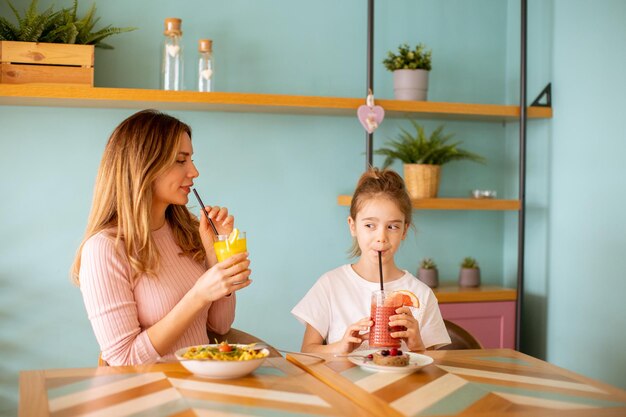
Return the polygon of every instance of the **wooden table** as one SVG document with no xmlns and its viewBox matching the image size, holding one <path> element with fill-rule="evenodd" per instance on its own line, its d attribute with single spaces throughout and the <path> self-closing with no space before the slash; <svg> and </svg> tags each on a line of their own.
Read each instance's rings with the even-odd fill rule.
<svg viewBox="0 0 626 417">
<path fill-rule="evenodd" d="M 362 409 L 348 399 L 281 357 L 268 359 L 252 375 L 232 380 L 209 379 L 193 376 L 178 363 L 120 367 L 105 367 L 20 372 L 20 387 L 19 416 L 51 416 L 55 417 L 76 416 L 156 416 L 275 416 L 279 417 L 312 415 L 327 416 L 374 416 L 369 411 Z"/>
<path fill-rule="evenodd" d="M 568 416 L 626 416 L 626 391 L 582 376 L 510 349 L 486 349 L 480 350 L 438 351 L 426 352 L 436 361 L 418 372 L 410 374 L 396 374 L 365 371 L 346 359 L 324 354 L 325 361 L 296 354 L 287 355 L 287 359 L 306 370 L 362 407 L 381 417 L 422 416 L 512 416 L 521 417 Z"/>
<path fill-rule="evenodd" d="M 626 416 L 626 391 L 582 376 L 512 350 L 510 349 L 427 352 L 436 362 L 415 373 L 406 375 L 368 372 L 344 359 L 325 354 L 323 360 L 296 354 L 267 359 L 263 366 L 249 376 L 233 380 L 206 379 L 194 376 L 177 363 L 124 367 L 107 367 L 34 371 L 23 371 L 20 375 L 19 416 L 157 416 L 312 416 L 450 416 L 454 415 L 491 417 L 502 416 L 528 417 L 561 416 Z"/>
</svg>

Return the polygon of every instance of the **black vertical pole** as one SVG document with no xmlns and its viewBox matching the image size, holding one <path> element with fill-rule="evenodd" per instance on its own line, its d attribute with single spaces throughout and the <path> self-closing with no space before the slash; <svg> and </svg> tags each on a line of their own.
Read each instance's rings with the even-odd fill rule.
<svg viewBox="0 0 626 417">
<path fill-rule="evenodd" d="M 517 280 L 516 331 L 516 350 L 520 351 L 522 310 L 524 295 L 524 278 L 525 232 L 526 185 L 525 181 L 526 175 L 526 134 L 527 108 L 526 104 L 527 48 L 527 0 L 521 0 L 521 36 L 520 77 L 520 91 L 519 146 L 519 198 L 521 205 L 519 213 L 518 230 L 518 257 Z"/>
<path fill-rule="evenodd" d="M 369 93 L 369 91 L 374 91 L 373 84 L 373 63 L 374 37 L 373 39 L 374 31 L 374 0 L 368 0 L 367 25 L 367 76 L 366 97 Z M 366 132 L 366 170 L 373 166 L 373 133 Z"/>
</svg>

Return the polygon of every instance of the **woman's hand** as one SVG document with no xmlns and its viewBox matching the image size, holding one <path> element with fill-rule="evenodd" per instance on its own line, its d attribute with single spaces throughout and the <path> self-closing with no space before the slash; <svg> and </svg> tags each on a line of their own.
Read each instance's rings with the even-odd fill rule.
<svg viewBox="0 0 626 417">
<path fill-rule="evenodd" d="M 209 217 L 213 222 L 219 234 L 223 235 L 227 235 L 232 232 L 234 224 L 234 217 L 228 214 L 228 210 L 226 207 L 210 206 L 206 206 L 205 209 Z M 199 216 L 200 220 L 199 233 L 206 253 L 209 258 L 215 261 L 216 259 L 213 244 L 216 239 L 214 232 L 205 215 L 201 212 Z M 209 265 L 213 264 L 211 261 Z"/>
<path fill-rule="evenodd" d="M 223 261 L 216 264 L 204 273 L 197 281 L 192 290 L 194 294 L 204 305 L 220 299 L 248 286 L 252 282 L 249 278 L 251 271 L 249 268 L 250 262 L 247 251 L 246 253 L 237 254 Z"/>
<path fill-rule="evenodd" d="M 405 331 L 392 332 L 391 336 L 395 338 L 399 338 L 403 339 L 411 351 L 424 351 L 426 349 L 422 340 L 419 328 L 419 324 L 412 314 L 410 309 L 407 305 L 399 308 L 394 311 L 398 314 L 391 316 L 389 326 L 401 326 L 405 327 Z"/>
<path fill-rule="evenodd" d="M 368 330 L 374 324 L 370 317 L 365 317 L 348 327 L 342 339 L 336 343 L 339 353 L 349 353 L 361 345 L 363 341 L 369 339 L 369 333 L 360 335 L 359 332 L 364 330 Z"/>
</svg>

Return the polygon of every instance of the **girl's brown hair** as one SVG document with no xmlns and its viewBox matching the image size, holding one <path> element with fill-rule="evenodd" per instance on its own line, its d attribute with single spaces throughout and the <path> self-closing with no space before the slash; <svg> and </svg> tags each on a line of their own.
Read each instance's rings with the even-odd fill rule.
<svg viewBox="0 0 626 417">
<path fill-rule="evenodd" d="M 191 138 L 191 128 L 186 124 L 173 117 L 154 110 L 143 110 L 127 118 L 114 130 L 105 148 L 96 179 L 91 210 L 84 238 L 77 251 L 71 270 L 72 279 L 78 286 L 82 249 L 86 241 L 95 234 L 108 229 L 115 238 L 115 245 L 118 251 L 126 256 L 133 270 L 133 281 L 141 274 L 156 276 L 159 260 L 159 254 L 152 237 L 150 228 L 153 184 L 156 178 L 167 170 L 175 163 L 180 144 L 181 136 L 186 132 Z M 198 230 L 198 221 L 184 205 L 170 205 L 166 210 L 166 220 L 172 229 L 174 237 L 184 254 L 200 262 L 204 260 L 205 256 Z"/>
<path fill-rule="evenodd" d="M 412 224 L 412 204 L 402 177 L 394 171 L 386 169 L 370 168 L 360 177 L 353 195 L 350 210 L 350 217 L 356 221 L 356 217 L 365 202 L 373 198 L 383 197 L 389 199 L 396 204 L 405 217 L 405 225 L 408 226 Z M 361 255 L 361 251 L 356 238 L 353 238 L 352 246 L 349 253 L 353 257 L 357 257 Z"/>
</svg>

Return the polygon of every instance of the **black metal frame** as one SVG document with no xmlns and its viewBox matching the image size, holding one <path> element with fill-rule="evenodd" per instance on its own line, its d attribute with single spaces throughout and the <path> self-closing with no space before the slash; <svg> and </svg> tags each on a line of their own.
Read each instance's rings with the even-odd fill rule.
<svg viewBox="0 0 626 417">
<path fill-rule="evenodd" d="M 367 75 L 365 97 L 370 93 L 368 92 L 374 93 L 373 78 L 373 63 L 374 41 L 374 0 L 368 0 L 367 21 Z M 373 166 L 373 133 L 366 132 L 365 141 L 366 139 L 366 170 Z"/>
<path fill-rule="evenodd" d="M 517 285 L 516 320 L 515 344 L 516 350 L 520 351 L 521 333 L 521 324 L 522 310 L 524 295 L 524 275 L 525 241 L 526 199 L 526 143 L 527 101 L 526 97 L 527 91 L 527 0 L 521 0 L 521 34 L 520 57 L 520 82 L 519 151 L 519 199 L 521 203 L 518 218 L 518 230 Z"/>
<path fill-rule="evenodd" d="M 520 351 L 521 327 L 521 320 L 524 295 L 524 272 L 526 201 L 526 142 L 527 102 L 527 0 L 521 0 L 521 34 L 520 57 L 520 78 L 519 151 L 519 191 L 520 209 L 518 215 L 517 300 L 516 309 L 515 348 Z M 366 96 L 369 91 L 374 92 L 373 83 L 373 54 L 374 46 L 373 42 L 374 26 L 374 0 L 368 0 L 367 27 L 367 77 Z M 532 106 L 551 106 L 551 86 L 549 83 L 533 103 Z M 373 166 L 373 134 L 366 133 L 366 170 Z M 547 105 L 539 104 L 539 100 L 545 94 L 547 98 Z"/>
</svg>

